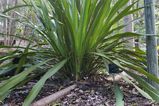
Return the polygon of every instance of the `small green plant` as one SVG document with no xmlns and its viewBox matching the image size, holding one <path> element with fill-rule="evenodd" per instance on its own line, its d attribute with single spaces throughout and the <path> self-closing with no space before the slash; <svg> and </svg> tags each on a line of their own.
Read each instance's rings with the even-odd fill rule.
<svg viewBox="0 0 159 106">
<path fill-rule="evenodd" d="M 133 13 L 140 9 L 132 9 L 132 8 L 136 2 L 126 7 L 125 7 L 129 0 L 117 0 L 115 3 L 110 0 L 50 0 L 46 1 L 42 0 L 38 0 L 34 1 L 32 0 L 30 4 L 35 12 L 40 23 L 36 25 L 28 21 L 28 24 L 37 31 L 38 35 L 37 36 L 41 38 L 44 43 L 44 45 L 48 45 L 48 48 L 39 47 L 43 49 L 36 48 L 32 46 L 29 49 L 29 51 L 46 57 L 45 61 L 39 63 L 12 77 L 4 82 L 0 87 L 0 100 L 3 100 L 8 93 L 12 90 L 20 83 L 26 80 L 29 74 L 35 70 L 36 68 L 50 63 L 51 66 L 48 70 L 44 72 L 42 77 L 35 85 L 25 100 L 23 106 L 29 106 L 35 98 L 43 86 L 46 80 L 53 75 L 63 67 L 62 73 L 67 76 L 77 81 L 87 75 L 95 73 L 109 63 L 115 64 L 135 79 L 143 89 L 142 91 L 137 85 L 130 81 L 127 77 L 123 76 L 125 80 L 131 83 L 145 96 L 150 99 L 155 99 L 153 100 L 159 101 L 159 93 L 156 89 L 152 87 L 143 79 L 139 75 L 140 73 L 144 77 L 152 80 L 157 83 L 159 83 L 159 79 L 145 70 L 146 66 L 146 61 L 144 52 L 138 49 L 135 51 L 127 49 L 123 45 L 127 42 L 123 40 L 123 38 L 132 37 L 138 37 L 142 35 L 130 32 L 122 32 L 118 33 L 125 25 L 117 25 L 118 21 L 120 21 L 124 17 Z M 115 90 L 116 92 L 117 102 L 121 101 L 120 97 L 122 96 L 118 86 Z M 52 60 L 57 60 L 53 63 L 48 62 Z M 143 92 L 146 91 L 147 93 Z"/>
</svg>

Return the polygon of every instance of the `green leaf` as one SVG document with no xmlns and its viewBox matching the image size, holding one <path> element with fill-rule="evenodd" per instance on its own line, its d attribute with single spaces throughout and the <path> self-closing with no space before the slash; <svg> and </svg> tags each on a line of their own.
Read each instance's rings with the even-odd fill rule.
<svg viewBox="0 0 159 106">
<path fill-rule="evenodd" d="M 150 95 L 140 88 L 137 86 L 139 85 L 137 85 L 130 80 L 130 79 L 123 75 L 121 75 L 123 79 L 129 83 L 131 83 L 139 92 L 141 94 L 146 98 L 152 100 L 153 100 L 151 96 L 150 98 Z M 142 84 L 143 84 L 143 83 L 142 82 Z"/>
<path fill-rule="evenodd" d="M 48 60 L 33 66 L 22 72 L 21 73 L 16 75 L 12 77 L 6 81 L 5 80 L 5 84 L 4 82 L 0 87 L 0 100 L 1 100 L 5 99 L 2 97 L 7 94 L 5 93 L 8 93 L 8 91 L 18 84 L 24 80 L 25 80 L 26 77 L 34 70 L 38 67 L 42 65 L 51 60 L 51 59 Z"/>
<path fill-rule="evenodd" d="M 159 102 L 159 94 L 158 89 L 157 89 L 152 86 L 147 82 L 139 76 L 131 72 L 126 71 L 128 72 L 127 73 L 131 76 L 137 81 L 138 81 L 139 85 L 144 88 L 142 89 L 145 90 L 146 93 L 150 95 L 148 96 L 152 96 L 150 97 L 157 102 Z M 144 94 L 144 96 L 145 96 L 145 95 Z"/>
<path fill-rule="evenodd" d="M 117 84 L 116 85 L 115 83 L 114 88 L 115 86 L 114 91 L 116 99 L 116 106 L 124 106 L 124 100 L 123 102 L 124 97 L 123 99 L 123 93 Z"/>
<path fill-rule="evenodd" d="M 29 7 L 33 5 L 16 5 L 16 6 L 6 9 L 2 12 L 4 14 L 10 11 L 15 9 L 25 7 Z"/>
<path fill-rule="evenodd" d="M 10 63 L 6 64 L 6 65 L 2 67 L 0 65 L 1 70 L 0 71 L 0 76 L 5 74 L 6 73 L 10 72 L 17 67 L 17 66 Z M 4 67 L 4 68 L 3 69 L 3 67 Z"/>
<path fill-rule="evenodd" d="M 29 51 L 30 44 L 28 44 L 28 45 L 25 49 L 23 54 L 22 52 L 22 56 L 21 54 L 20 58 L 17 69 L 16 68 L 16 73 L 19 73 L 23 66 L 26 62 L 27 61 L 27 57 L 28 55 L 27 54 Z"/>
<path fill-rule="evenodd" d="M 24 102 L 23 106 L 29 106 L 31 103 L 35 98 L 40 91 L 47 79 L 51 77 L 53 75 L 64 66 L 67 61 L 68 60 L 64 60 L 62 61 L 54 66 L 54 67 L 48 70 L 48 72 L 46 72 L 46 74 L 35 84 L 27 97 Z"/>
<path fill-rule="evenodd" d="M 15 34 L 17 35 L 12 35 L 8 34 L 0 33 L 0 36 L 5 37 L 5 36 L 9 36 L 14 37 L 19 39 L 24 40 L 31 42 L 35 42 L 31 39 L 27 38 L 22 35 L 19 35 Z"/>
</svg>

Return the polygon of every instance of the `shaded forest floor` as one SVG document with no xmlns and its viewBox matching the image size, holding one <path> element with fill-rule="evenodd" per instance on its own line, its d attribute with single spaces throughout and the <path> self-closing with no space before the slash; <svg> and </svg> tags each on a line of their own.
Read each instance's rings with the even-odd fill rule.
<svg viewBox="0 0 159 106">
<path fill-rule="evenodd" d="M 97 75 L 85 80 L 81 81 L 78 85 L 77 87 L 64 97 L 63 97 L 51 105 L 49 106 L 115 106 L 115 98 L 113 90 L 113 82 L 107 79 L 107 77 L 103 75 Z M 133 86 L 120 79 L 118 82 L 118 84 L 124 93 L 124 98 L 125 106 L 159 106 L 159 104 L 154 103 L 149 100 L 145 98 L 140 94 L 138 92 Z M 13 91 L 11 93 L 4 102 L 5 105 L 3 106 L 21 106 L 25 98 L 32 87 L 35 83 L 37 81 L 33 80 L 35 81 L 31 81 L 25 85 L 16 89 Z M 74 83 L 68 80 L 65 80 L 53 78 L 48 80 L 42 90 L 38 96 L 35 101 L 52 94 Z"/>
</svg>

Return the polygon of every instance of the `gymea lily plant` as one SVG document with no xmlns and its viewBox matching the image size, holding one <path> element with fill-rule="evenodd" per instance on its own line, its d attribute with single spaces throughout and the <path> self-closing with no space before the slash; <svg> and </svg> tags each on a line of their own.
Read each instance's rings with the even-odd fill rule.
<svg viewBox="0 0 159 106">
<path fill-rule="evenodd" d="M 150 99 L 155 99 L 153 100 L 159 101 L 159 94 L 157 90 L 150 85 L 143 79 L 138 75 L 142 75 L 143 78 L 147 78 L 152 80 L 157 83 L 159 83 L 159 79 L 151 74 L 144 70 L 146 66 L 145 52 L 136 49 L 136 51 L 127 49 L 124 46 L 126 42 L 123 38 L 135 37 L 142 36 L 132 32 L 124 32 L 118 31 L 125 27 L 123 24 L 119 25 L 118 22 L 126 16 L 134 13 L 140 9 L 132 9 L 132 8 L 136 2 L 135 2 L 128 6 L 126 6 L 129 0 L 117 0 L 114 2 L 111 0 L 38 0 L 34 1 L 32 0 L 31 4 L 34 11 L 36 13 L 39 24 L 35 26 L 33 23 L 29 23 L 37 32 L 40 38 L 42 35 L 42 39 L 49 48 L 50 52 L 45 52 L 53 57 L 52 58 L 40 63 L 33 66 L 27 69 L 19 74 L 14 76 L 0 85 L 0 99 L 4 99 L 8 92 L 13 89 L 17 85 L 26 79 L 28 75 L 32 72 L 38 67 L 47 63 L 52 59 L 57 59 L 56 64 L 52 64 L 52 67 L 46 71 L 42 77 L 35 85 L 25 100 L 23 106 L 29 106 L 39 92 L 43 86 L 46 80 L 53 75 L 62 68 L 63 73 L 73 79 L 77 81 L 86 76 L 94 73 L 106 65 L 110 63 L 116 64 L 118 66 L 124 71 L 131 76 L 139 83 L 139 87 L 125 76 L 122 78 L 133 84 L 140 92 L 143 95 Z M 120 90 L 116 89 L 118 99 L 120 99 Z M 143 90 L 140 89 L 142 86 Z M 146 91 L 147 93 L 143 92 Z"/>
</svg>

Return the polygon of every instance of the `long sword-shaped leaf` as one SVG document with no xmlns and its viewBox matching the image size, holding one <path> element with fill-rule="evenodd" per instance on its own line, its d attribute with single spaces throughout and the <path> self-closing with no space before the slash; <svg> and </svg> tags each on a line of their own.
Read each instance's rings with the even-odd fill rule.
<svg viewBox="0 0 159 106">
<path fill-rule="evenodd" d="M 154 75 L 147 72 L 147 71 L 140 67 L 131 63 L 118 58 L 114 58 L 114 60 L 110 58 L 103 53 L 92 53 L 94 54 L 102 57 L 105 58 L 111 62 L 117 65 L 122 69 L 127 70 L 126 67 L 128 67 L 132 69 L 133 69 L 141 74 L 145 75 L 146 77 L 153 81 L 157 83 L 159 83 L 159 78 L 155 77 Z"/>
<path fill-rule="evenodd" d="M 40 91 L 47 79 L 51 77 L 53 75 L 64 66 L 67 61 L 68 60 L 64 60 L 62 61 L 54 66 L 54 67 L 49 70 L 48 71 L 34 86 L 25 100 L 23 106 L 30 106 L 31 103 L 35 98 Z"/>
<path fill-rule="evenodd" d="M 116 106 L 124 106 L 124 100 L 123 102 L 124 97 L 123 99 L 123 93 L 117 84 L 116 85 L 115 83 L 114 88 L 115 86 L 114 91 L 116 99 Z"/>
<path fill-rule="evenodd" d="M 33 5 L 16 5 L 16 6 L 6 9 L 2 12 L 4 14 L 11 11 L 12 10 L 16 9 L 19 8 L 17 9 L 24 7 L 31 7 Z"/>
<path fill-rule="evenodd" d="M 154 98 L 152 99 L 158 102 L 159 102 L 159 94 L 158 90 L 149 84 L 147 83 L 149 82 L 147 82 L 139 76 L 131 72 L 126 71 L 128 72 L 127 73 L 137 81 L 138 81 L 139 85 L 144 88 L 142 89 L 144 90 L 148 93 L 146 94 L 150 94 L 148 95 L 152 97 L 150 98 Z"/>
<path fill-rule="evenodd" d="M 123 79 L 129 83 L 131 83 L 139 92 L 141 94 L 148 99 L 152 100 L 152 97 L 147 93 L 145 91 L 138 87 L 138 85 L 137 85 L 130 80 L 130 79 L 123 75 L 121 75 Z M 155 97 L 155 96 L 154 95 L 154 97 Z"/>
<path fill-rule="evenodd" d="M 42 65 L 51 60 L 51 59 L 48 60 L 33 66 L 28 69 L 24 71 L 19 74 L 16 75 L 9 79 L 3 84 L 0 86 L 0 100 L 3 100 L 4 98 L 4 96 L 7 92 L 8 94 L 8 91 L 18 84 L 24 80 L 25 80 L 26 77 L 34 70 L 38 67 Z"/>
</svg>

